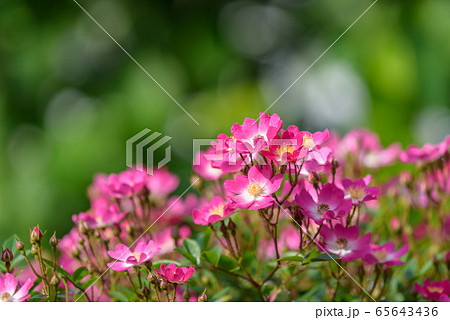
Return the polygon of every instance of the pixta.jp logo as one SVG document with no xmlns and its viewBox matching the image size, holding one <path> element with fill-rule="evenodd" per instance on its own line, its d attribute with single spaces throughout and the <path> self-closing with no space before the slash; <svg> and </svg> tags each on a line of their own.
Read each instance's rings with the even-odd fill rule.
<svg viewBox="0 0 450 320">
<path fill-rule="evenodd" d="M 171 146 L 166 144 L 163 158 L 155 163 L 155 152 L 159 149 L 163 147 L 166 143 L 172 139 L 172 137 L 166 136 L 158 132 L 146 128 L 141 131 L 126 141 L 126 166 L 131 168 L 132 167 L 136 168 L 137 170 L 145 172 L 150 175 L 153 175 L 153 170 L 155 166 L 159 169 L 168 163 L 171 159 Z"/>
</svg>

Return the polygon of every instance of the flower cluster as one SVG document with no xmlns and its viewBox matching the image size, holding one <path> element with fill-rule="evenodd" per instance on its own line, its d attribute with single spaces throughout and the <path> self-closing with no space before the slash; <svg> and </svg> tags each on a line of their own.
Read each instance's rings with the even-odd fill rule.
<svg viewBox="0 0 450 320">
<path fill-rule="evenodd" d="M 259 119 L 247 119 L 232 126 L 230 134 L 220 133 L 208 149 L 195 155 L 191 188 L 181 196 L 173 195 L 180 183 L 180 178 L 165 168 L 153 170 L 153 176 L 132 167 L 118 174 L 97 174 L 88 190 L 91 208 L 72 217 L 75 226 L 60 240 L 54 234 L 49 240 L 50 250 L 43 245 L 45 234 L 38 225 L 30 230 L 30 250 L 19 240 L 14 249 L 7 243 L 1 252 L 0 297 L 2 301 L 207 301 L 206 289 L 215 300 L 303 301 L 315 298 L 345 301 L 357 296 L 365 300 L 391 299 L 449 301 L 450 254 L 444 252 L 450 241 L 450 174 L 450 136 L 437 145 L 411 146 L 404 150 L 396 142 L 384 149 L 375 133 L 360 129 L 352 130 L 343 137 L 328 131 L 308 132 L 291 125 L 284 129 L 280 116 L 261 113 Z M 433 260 L 429 277 L 416 269 Z M 19 256 L 28 263 L 18 272 L 20 262 Z M 403 291 L 389 290 L 389 283 Z"/>
</svg>

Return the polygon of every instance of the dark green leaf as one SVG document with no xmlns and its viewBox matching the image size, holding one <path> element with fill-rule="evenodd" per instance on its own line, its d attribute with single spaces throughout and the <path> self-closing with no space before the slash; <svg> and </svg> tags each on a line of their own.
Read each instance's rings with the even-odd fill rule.
<svg viewBox="0 0 450 320">
<path fill-rule="evenodd" d="M 193 263 L 196 264 L 196 258 L 194 257 L 189 253 L 183 250 L 179 249 L 174 249 L 174 251 L 180 254 L 187 259 Z"/>
<path fill-rule="evenodd" d="M 318 262 L 322 261 L 337 260 L 342 258 L 338 255 L 333 253 L 322 253 L 318 255 L 315 258 L 311 259 L 311 262 Z"/>
<path fill-rule="evenodd" d="M 207 251 L 203 251 L 202 254 L 203 258 L 209 263 L 214 266 L 217 266 L 219 263 L 221 256 L 221 252 Z"/>
<path fill-rule="evenodd" d="M 81 282 L 83 278 L 87 275 L 88 275 L 89 271 L 85 266 L 79 268 L 74 271 L 72 277 L 72 281 L 76 283 Z"/>
<path fill-rule="evenodd" d="M 118 300 L 118 301 L 127 302 L 129 301 L 127 297 L 122 293 L 117 291 L 109 291 L 109 294 Z"/>
<path fill-rule="evenodd" d="M 283 257 L 277 260 L 277 261 L 281 261 L 298 262 L 302 262 L 304 261 L 304 257 L 300 255 L 301 256 L 289 256 Z"/>
<path fill-rule="evenodd" d="M 183 247 L 189 254 L 195 258 L 196 262 L 193 263 L 201 264 L 200 263 L 201 249 L 199 245 L 195 240 L 187 238 L 186 237 L 183 241 Z"/>
</svg>

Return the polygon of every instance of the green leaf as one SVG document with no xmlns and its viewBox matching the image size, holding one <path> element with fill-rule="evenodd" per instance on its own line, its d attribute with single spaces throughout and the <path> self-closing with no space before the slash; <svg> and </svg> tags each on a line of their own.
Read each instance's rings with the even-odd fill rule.
<svg viewBox="0 0 450 320">
<path fill-rule="evenodd" d="M 215 252 L 211 250 L 212 251 L 206 251 L 202 252 L 202 257 L 209 263 L 214 266 L 217 266 L 219 263 L 221 257 L 221 251 L 222 251 L 219 247 L 220 251 L 220 252 Z"/>
<path fill-rule="evenodd" d="M 115 298 L 119 301 L 126 302 L 130 301 L 129 300 L 123 293 L 116 291 L 109 291 L 109 294 Z"/>
<path fill-rule="evenodd" d="M 87 281 L 83 284 L 81 286 L 82 289 L 85 290 L 87 289 L 96 282 L 99 278 L 95 277 L 96 278 L 92 278 Z"/>
<path fill-rule="evenodd" d="M 283 262 L 281 261 L 296 262 L 302 262 L 304 261 L 304 257 L 301 255 L 297 255 L 299 256 L 289 256 L 283 257 L 277 260 L 278 261 Z"/>
<path fill-rule="evenodd" d="M 233 259 L 225 255 L 221 255 L 218 266 L 223 269 L 230 271 L 235 269 L 238 267 L 237 262 Z"/>
<path fill-rule="evenodd" d="M 84 266 L 79 268 L 74 271 L 72 277 L 72 281 L 76 283 L 81 282 L 82 278 L 83 279 L 87 274 L 88 276 L 89 270 L 85 267 Z"/>
<path fill-rule="evenodd" d="M 342 258 L 338 255 L 333 253 L 324 253 L 317 255 L 315 258 L 311 259 L 311 262 L 318 262 L 322 261 L 337 260 Z"/>
<path fill-rule="evenodd" d="M 194 257 L 189 253 L 180 249 L 176 249 L 178 248 L 174 249 L 174 251 L 180 254 L 187 259 L 193 263 L 196 264 L 196 258 Z"/>
<path fill-rule="evenodd" d="M 191 255 L 195 258 L 197 264 L 200 264 L 201 250 L 200 246 L 199 245 L 195 240 L 187 238 L 186 237 L 183 241 L 183 248 Z"/>
</svg>

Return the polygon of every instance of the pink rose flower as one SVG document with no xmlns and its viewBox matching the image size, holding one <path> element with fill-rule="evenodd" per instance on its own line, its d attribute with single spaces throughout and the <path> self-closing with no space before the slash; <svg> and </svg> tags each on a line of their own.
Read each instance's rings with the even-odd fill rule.
<svg viewBox="0 0 450 320">
<path fill-rule="evenodd" d="M 161 249 L 158 246 L 156 249 L 154 243 L 151 239 L 147 244 L 142 238 L 137 244 L 134 251 L 132 252 L 129 247 L 123 244 L 117 244 L 115 250 L 116 251 L 108 251 L 108 255 L 112 258 L 117 260 L 106 265 L 112 269 L 119 272 L 124 271 L 134 266 L 139 265 L 148 261 L 154 257 Z"/>
<path fill-rule="evenodd" d="M 266 165 L 261 167 L 257 165 L 251 167 L 248 173 L 248 176 L 241 175 L 237 175 L 235 180 L 226 180 L 224 184 L 231 200 L 240 208 L 248 208 L 251 210 L 255 210 L 268 207 L 275 201 L 272 195 L 275 192 L 280 188 L 283 178 L 283 174 L 278 174 L 272 177 L 272 171 L 271 167 Z"/>
<path fill-rule="evenodd" d="M 160 269 L 160 271 L 155 268 L 154 269 L 157 274 L 166 281 L 168 282 L 180 284 L 186 283 L 191 276 L 192 276 L 195 271 L 195 270 L 191 265 L 189 268 L 183 267 L 182 268 L 178 267 L 173 264 L 169 264 L 167 267 L 163 264 L 161 264 Z"/>
<path fill-rule="evenodd" d="M 174 191 L 175 191 L 179 184 L 179 179 L 176 175 L 171 173 L 164 167 L 160 169 L 155 169 L 152 176 L 149 176 L 146 184 L 147 188 L 150 192 L 150 195 L 155 198 L 161 198 L 165 197 Z"/>
<path fill-rule="evenodd" d="M 355 205 L 372 200 L 376 200 L 381 191 L 376 187 L 372 186 L 367 186 L 367 182 L 363 179 L 358 179 L 353 181 L 349 179 L 344 179 L 342 182 L 342 186 L 343 186 L 346 199 L 352 199 L 353 204 Z"/>
<path fill-rule="evenodd" d="M 295 198 L 297 203 L 301 208 L 302 214 L 312 219 L 319 224 L 325 219 L 331 219 L 345 216 L 349 213 L 352 207 L 352 201 L 349 199 L 345 199 L 344 192 L 331 183 L 327 183 L 321 189 L 318 198 L 314 190 L 306 191 L 305 189 L 301 190 L 299 194 Z"/>
<path fill-rule="evenodd" d="M 406 242 L 403 247 L 396 251 L 395 250 L 395 244 L 392 242 L 388 242 L 383 245 L 370 244 L 370 248 L 369 253 L 363 257 L 363 261 L 372 264 L 378 263 L 387 266 L 397 265 L 404 264 L 404 262 L 398 259 L 409 251 L 409 246 Z"/>
<path fill-rule="evenodd" d="M 414 289 L 424 297 L 431 300 L 439 300 L 443 294 L 447 296 L 450 295 L 450 280 L 446 279 L 442 281 L 436 281 L 432 283 L 431 284 L 428 278 L 426 278 L 422 287 L 417 283 L 414 284 Z"/>
<path fill-rule="evenodd" d="M 354 226 L 347 228 L 344 227 L 340 224 L 335 225 L 333 230 L 324 225 L 321 230 L 320 234 L 322 238 L 322 242 L 317 246 L 320 251 L 323 251 L 336 254 L 340 256 L 342 261 L 352 261 L 361 258 L 366 254 L 370 244 L 370 233 L 367 234 L 359 238 L 360 230 L 358 226 Z"/>
<path fill-rule="evenodd" d="M 197 174 L 204 179 L 209 180 L 216 180 L 223 176 L 224 172 L 220 169 L 212 166 L 212 159 L 215 159 L 216 157 L 214 149 L 211 148 L 206 151 L 201 151 L 196 154 L 193 167 L 193 171 Z"/>
<path fill-rule="evenodd" d="M 203 206 L 199 209 L 194 209 L 192 213 L 194 223 L 200 225 L 208 225 L 224 219 L 233 213 L 234 209 L 234 206 L 230 204 L 225 202 L 222 198 L 218 196 L 214 196 L 210 202 Z"/>
<path fill-rule="evenodd" d="M 0 302 L 22 302 L 27 300 L 30 296 L 28 293 L 30 289 L 33 285 L 33 281 L 30 279 L 26 280 L 25 283 L 20 286 L 19 281 L 15 279 L 13 275 L 9 273 L 4 275 L 4 278 L 0 277 Z"/>
</svg>

